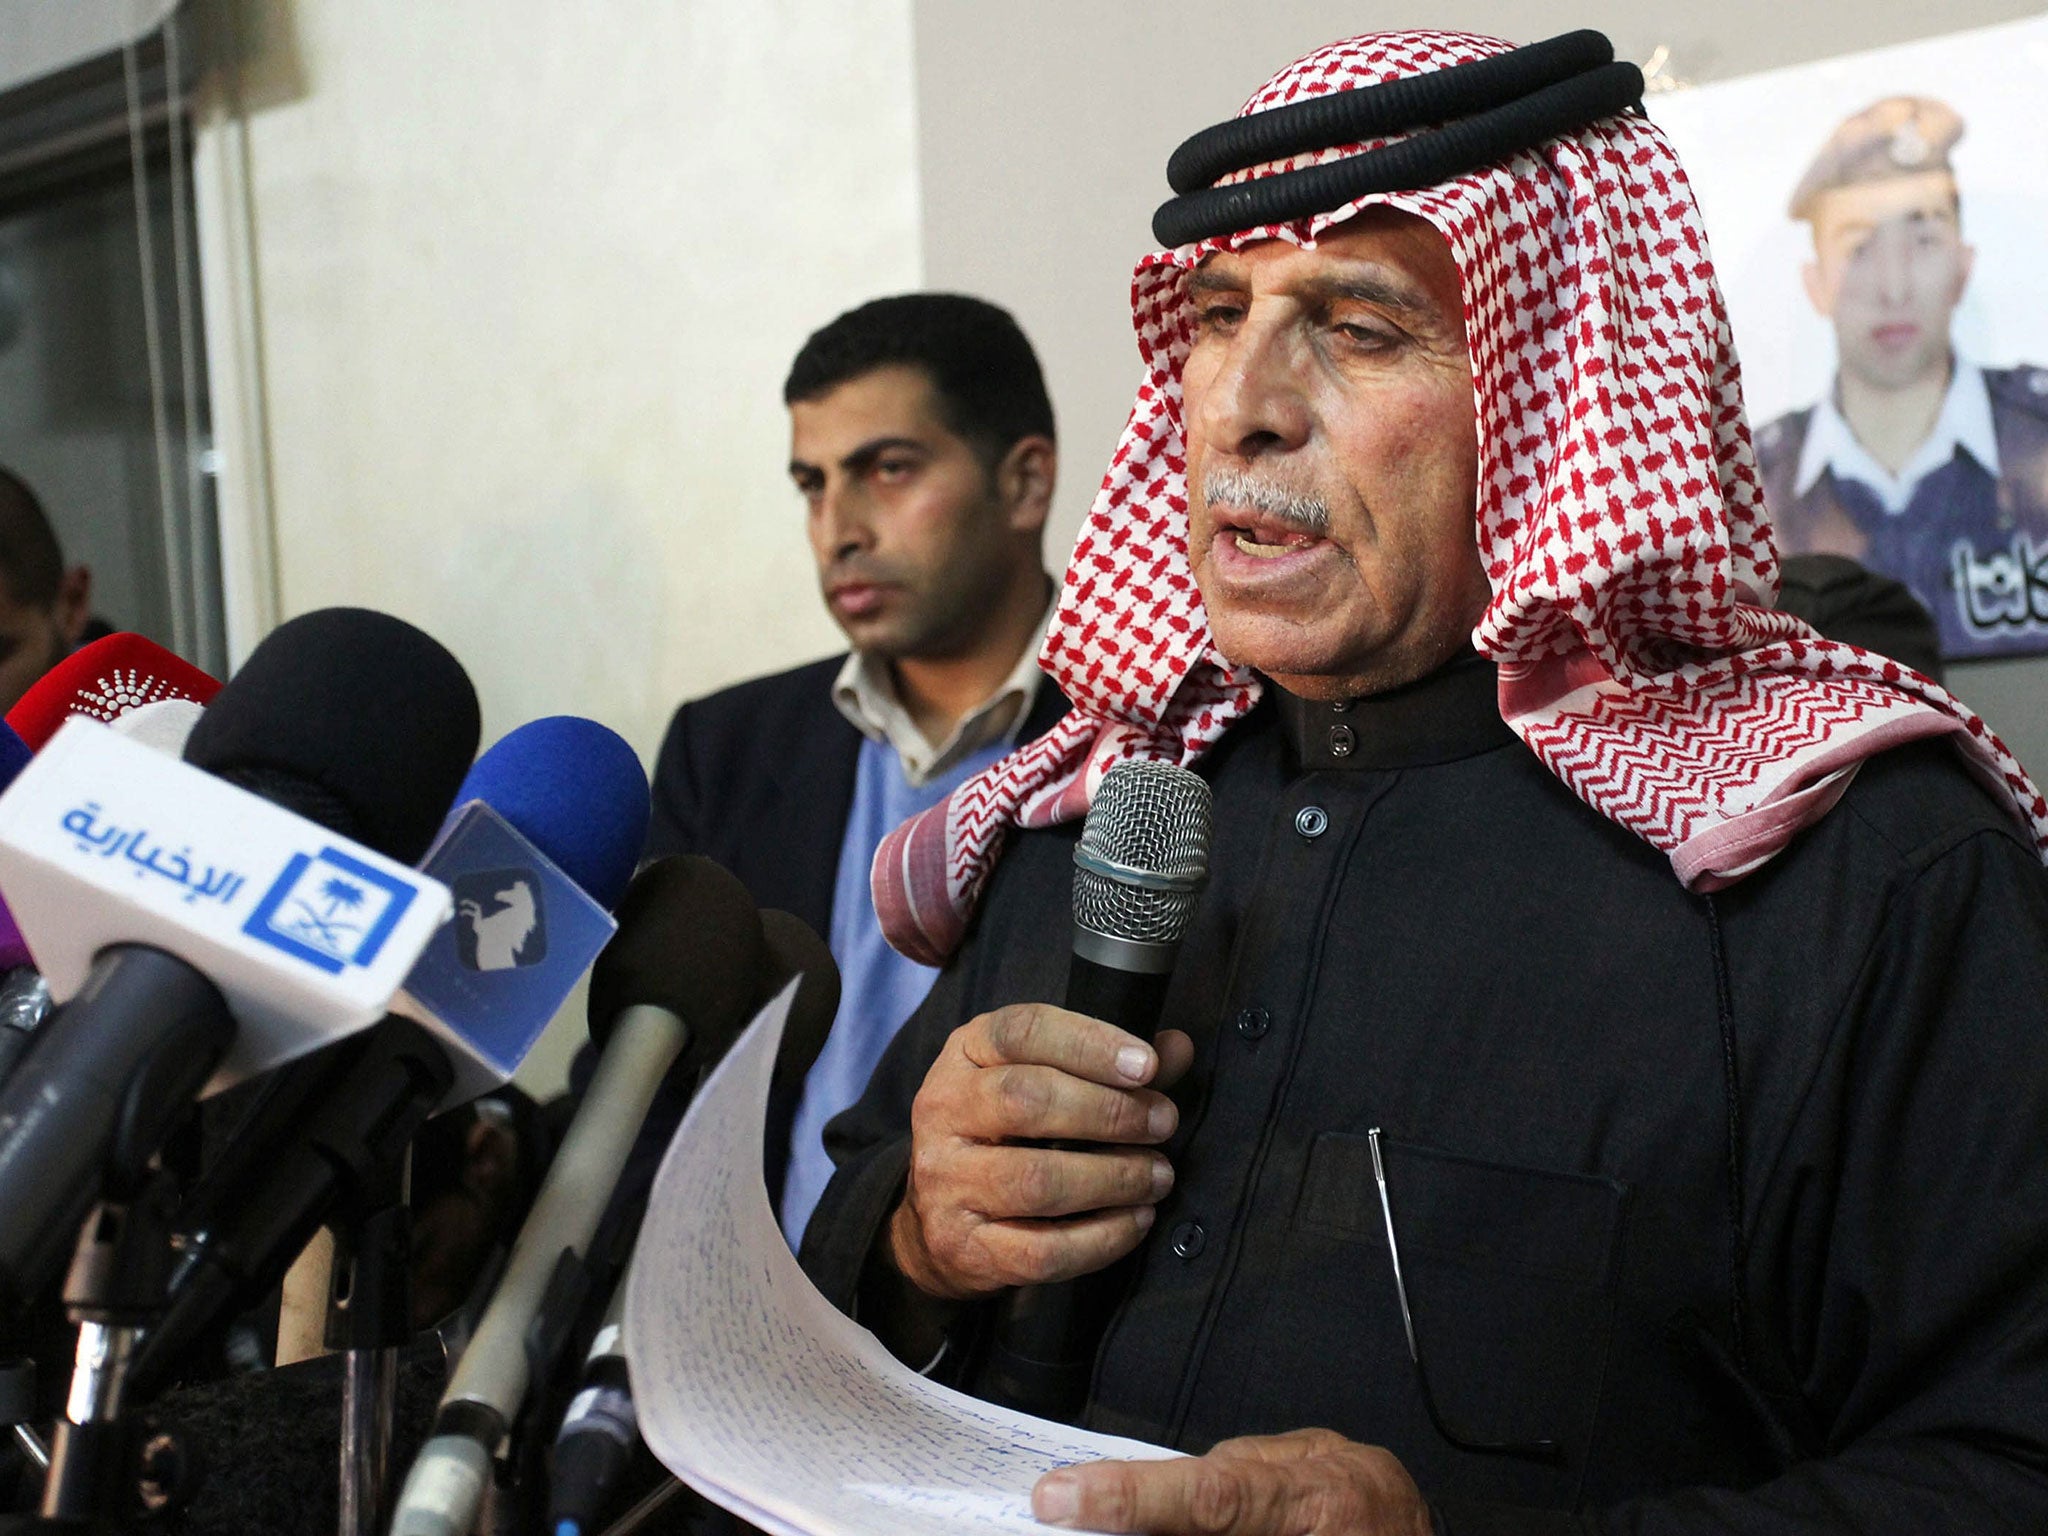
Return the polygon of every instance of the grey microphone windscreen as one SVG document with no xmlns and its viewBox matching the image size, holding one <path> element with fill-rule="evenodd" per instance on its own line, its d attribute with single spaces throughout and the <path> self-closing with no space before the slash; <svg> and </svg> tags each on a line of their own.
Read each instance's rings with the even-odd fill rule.
<svg viewBox="0 0 2048 1536">
<path fill-rule="evenodd" d="M 205 707 L 195 701 L 179 698 L 166 698 L 127 711 L 110 722 L 110 727 L 117 733 L 173 757 L 181 757 L 190 735 L 205 711 Z"/>
<path fill-rule="evenodd" d="M 1208 783 L 1188 769 L 1160 760 L 1133 760 L 1111 767 L 1098 786 L 1076 850 L 1073 909 L 1076 926 L 1116 939 L 1145 944 L 1176 944 L 1189 926 L 1207 870 L 1213 801 Z"/>
</svg>

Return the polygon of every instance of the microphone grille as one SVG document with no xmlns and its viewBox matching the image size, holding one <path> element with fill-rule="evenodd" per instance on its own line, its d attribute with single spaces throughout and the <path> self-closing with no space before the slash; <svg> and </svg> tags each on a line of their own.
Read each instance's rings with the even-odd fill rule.
<svg viewBox="0 0 2048 1536">
<path fill-rule="evenodd" d="M 1186 931 L 1207 872 L 1212 806 L 1210 786 L 1194 772 L 1162 760 L 1133 760 L 1111 767 L 1098 786 L 1076 850 L 1073 909 L 1076 925 L 1110 937 L 1138 943 L 1177 943 Z"/>
</svg>

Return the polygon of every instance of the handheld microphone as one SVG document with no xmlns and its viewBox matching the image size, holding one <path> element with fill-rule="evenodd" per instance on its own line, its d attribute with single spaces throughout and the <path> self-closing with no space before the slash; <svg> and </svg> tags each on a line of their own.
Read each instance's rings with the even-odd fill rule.
<svg viewBox="0 0 2048 1536">
<path fill-rule="evenodd" d="M 1111 767 L 1099 784 L 1074 855 L 1073 947 L 1064 1006 L 1149 1040 L 1155 1031 L 1180 941 L 1188 929 L 1207 873 L 1213 801 L 1206 781 L 1183 767 L 1157 760 L 1134 760 Z M 987 1371 L 996 1400 L 1045 1417 L 1071 1421 L 1084 1402 L 1092 1366 L 1095 1314 L 1106 1290 L 1120 1282 L 1118 1266 L 1061 1284 L 1018 1288 L 1006 1299 L 998 1316 Z"/>
<path fill-rule="evenodd" d="M 630 1464 L 639 1436 L 622 1332 L 626 1285 L 621 1276 L 585 1360 L 581 1381 L 566 1411 L 553 1447 L 546 1528 L 560 1536 L 576 1536 L 599 1527 L 614 1501 L 619 1481 Z"/>
<path fill-rule="evenodd" d="M 307 1059 L 270 1076 L 228 1139 L 228 1149 L 186 1203 L 178 1222 L 185 1247 L 168 1310 L 144 1342 L 133 1373 L 138 1384 L 152 1382 L 223 1316 L 269 1290 L 319 1228 L 371 1172 L 403 1148 L 431 1112 L 506 1082 L 615 927 L 604 910 L 620 900 L 649 816 L 649 791 L 637 757 L 621 737 L 592 721 L 556 716 L 514 729 L 472 767 L 426 867 L 459 896 L 473 882 L 500 891 L 508 879 L 531 885 L 543 951 L 497 973 L 476 969 L 474 938 L 465 962 L 456 932 L 463 914 L 439 930 L 408 978 L 396 1010 L 342 1061 Z"/>
<path fill-rule="evenodd" d="M 632 747 L 609 728 L 579 717 L 555 716 L 532 721 L 503 737 L 472 769 L 423 867 L 451 889 L 457 916 L 432 938 L 394 1007 L 447 1040 L 457 1067 L 451 1103 L 475 1097 L 507 1081 L 616 930 L 609 911 L 622 897 L 645 839 L 651 801 L 645 773 Z"/>
<path fill-rule="evenodd" d="M 4 900 L 0 898 L 0 1083 L 4 1083 L 53 1007 L 48 986 L 34 967 L 27 946 Z M 165 698 L 120 715 L 110 723 L 114 731 L 174 757 L 181 754 L 185 740 L 204 707 L 185 698 Z M 33 754 L 13 728 L 0 723 L 0 792 L 7 786 Z"/>
<path fill-rule="evenodd" d="M 9 711 L 4 738 L 0 738 L 0 790 L 4 788 L 67 719 L 78 714 L 119 728 L 139 711 L 150 712 L 153 722 L 169 709 L 197 711 L 220 690 L 219 682 L 143 636 L 123 633 L 107 636 L 71 654 L 41 677 Z M 27 948 L 4 902 L 0 900 L 0 970 L 27 963 Z M 174 751 L 182 751 L 182 735 Z"/>
<path fill-rule="evenodd" d="M 571 1312 L 570 1294 L 580 1289 L 583 1258 L 656 1091 L 670 1070 L 697 1073 L 720 1057 L 743 1025 L 756 993 L 762 944 L 760 918 L 751 897 L 736 879 L 707 858 L 684 856 L 659 861 L 640 872 L 621 903 L 619 932 L 593 968 L 589 1006 L 593 1037 L 603 1041 L 598 1067 L 512 1252 L 503 1277 L 441 1401 L 434 1432 L 404 1482 L 392 1528 L 394 1536 L 465 1536 L 475 1521 L 494 1452 L 520 1414 L 533 1376 L 528 1333 L 544 1311 Z"/>
<path fill-rule="evenodd" d="M 1178 765 L 1156 760 L 1135 760 L 1116 765 L 1103 775 L 1074 854 L 1073 941 L 1065 1007 L 1149 1040 L 1156 1027 L 1166 984 L 1207 874 L 1213 800 L 1206 780 Z"/>
<path fill-rule="evenodd" d="M 173 699 L 204 706 L 222 689 L 219 682 L 156 643 L 133 633 L 116 633 L 79 648 L 42 676 L 7 713 L 7 722 L 33 750 L 39 751 L 68 719 L 76 715 L 108 724 L 134 710 Z"/>
<path fill-rule="evenodd" d="M 0 898 L 0 1084 L 29 1050 L 29 1042 L 50 1015 L 49 984 L 31 962 L 29 948 L 4 900 Z M 188 698 L 161 698 L 156 703 L 134 709 L 112 721 L 115 731 L 176 758 L 184 749 L 184 739 L 206 710 Z M 4 789 L 35 755 L 11 725 L 0 725 L 0 792 Z"/>
<path fill-rule="evenodd" d="M 52 1281 L 80 1221 L 110 1175 L 137 1173 L 210 1077 L 216 1088 L 374 1021 L 446 910 L 446 889 L 405 867 L 423 848 L 469 762 L 478 728 L 475 697 L 458 662 L 429 637 L 397 620 L 356 610 L 331 610 L 290 621 L 265 640 L 195 728 L 182 765 L 84 718 L 67 720 L 0 800 L 0 879 L 53 996 L 65 1003 L 0 1092 L 0 1308 L 11 1310 Z"/>
<path fill-rule="evenodd" d="M 478 759 L 455 798 L 457 813 L 467 802 L 483 800 L 607 911 L 615 909 L 630 883 L 644 845 L 651 811 L 649 785 L 638 755 L 620 735 L 600 724 L 577 716 L 551 716 L 534 719 L 510 731 Z"/>
<path fill-rule="evenodd" d="M 586 1359 L 581 1379 L 554 1441 L 547 1527 L 559 1536 L 576 1536 L 597 1528 L 614 1501 L 619 1479 L 629 1466 L 638 1435 L 622 1335 L 625 1283 L 621 1274 Z M 765 949 L 761 988 L 755 1001 L 763 1006 L 793 978 L 801 980 L 791 1007 L 774 1071 L 778 1084 L 800 1084 L 822 1049 L 838 1009 L 841 988 L 837 967 L 825 942 L 799 917 L 771 908 L 760 913 Z"/>
<path fill-rule="evenodd" d="M 128 711 L 109 723 L 116 732 L 173 758 L 182 759 L 191 735 L 205 712 L 205 706 L 188 699 L 167 697 Z"/>
</svg>

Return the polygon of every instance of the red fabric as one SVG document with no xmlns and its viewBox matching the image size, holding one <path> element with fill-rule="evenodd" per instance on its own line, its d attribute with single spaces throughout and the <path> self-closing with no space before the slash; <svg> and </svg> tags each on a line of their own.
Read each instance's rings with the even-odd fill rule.
<svg viewBox="0 0 2048 1536">
<path fill-rule="evenodd" d="M 172 698 L 208 705 L 222 684 L 154 642 L 129 632 L 105 637 L 77 651 L 46 673 L 15 705 L 5 718 L 32 750 L 39 750 L 74 713 L 107 723 L 140 706 Z"/>
<path fill-rule="evenodd" d="M 937 964 L 956 946 L 1009 825 L 1042 826 L 1082 816 L 1104 768 L 1130 755 L 1192 762 L 1255 702 L 1261 683 L 1216 653 L 1189 567 L 1180 377 L 1194 331 L 1185 274 L 1209 252 L 1271 238 L 1311 247 L 1321 231 L 1375 203 L 1416 213 L 1444 234 L 1461 274 L 1480 435 L 1477 537 L 1494 593 L 1471 642 L 1499 665 L 1502 715 L 1539 759 L 1590 806 L 1665 852 L 1686 886 L 1710 891 L 1752 872 L 1834 804 L 1862 759 L 1908 739 L 1949 732 L 2048 857 L 2048 802 L 1984 722 L 1931 680 L 1894 661 L 1833 641 L 1772 607 L 1778 576 L 1726 313 L 1692 191 L 1670 145 L 1648 120 L 1625 115 L 1425 191 L 1370 197 L 1296 224 L 1269 226 L 1143 258 L 1133 278 L 1133 314 L 1147 377 L 1074 553 L 1041 661 L 1076 706 L 1065 720 L 885 839 L 876 857 L 876 907 L 889 940 L 910 957 Z M 1327 46 L 1286 68 L 1247 102 L 1240 116 L 1312 95 L 1414 75 L 1509 49 L 1500 39 L 1440 32 L 1373 33 Z M 1274 174 L 1392 142 L 1378 139 L 1259 166 L 1230 180 Z"/>
</svg>

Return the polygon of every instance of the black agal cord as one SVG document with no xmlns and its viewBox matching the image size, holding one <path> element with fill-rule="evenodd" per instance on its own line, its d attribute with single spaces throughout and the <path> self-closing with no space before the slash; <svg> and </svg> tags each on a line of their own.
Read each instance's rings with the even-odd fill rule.
<svg viewBox="0 0 2048 1536">
<path fill-rule="evenodd" d="M 1268 224 L 1287 222 L 1345 205 L 1361 197 L 1435 185 L 1640 104 L 1644 81 L 1636 65 L 1616 62 L 1606 36 L 1584 29 L 1502 54 L 1399 80 L 1324 95 L 1217 124 L 1187 139 L 1169 160 L 1168 181 L 1178 194 L 1155 213 L 1152 232 L 1162 245 L 1175 246 Z M 1284 157 L 1425 128 L 1396 144 L 1330 163 L 1220 187 L 1209 185 L 1219 177 Z"/>
</svg>

